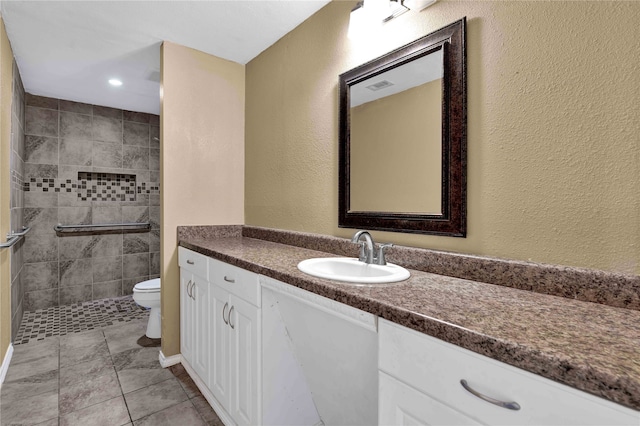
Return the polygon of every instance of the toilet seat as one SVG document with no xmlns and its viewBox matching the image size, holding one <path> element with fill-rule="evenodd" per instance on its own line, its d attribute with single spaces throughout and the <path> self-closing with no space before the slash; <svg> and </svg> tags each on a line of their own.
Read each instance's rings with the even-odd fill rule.
<svg viewBox="0 0 640 426">
<path fill-rule="evenodd" d="M 133 291 L 140 293 L 147 293 L 160 292 L 161 286 L 160 278 L 156 278 L 138 283 L 134 286 Z"/>
</svg>

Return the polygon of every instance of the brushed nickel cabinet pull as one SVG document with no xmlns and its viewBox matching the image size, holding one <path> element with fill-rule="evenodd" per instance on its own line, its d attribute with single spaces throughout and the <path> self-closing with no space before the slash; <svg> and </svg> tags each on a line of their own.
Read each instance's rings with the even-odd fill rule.
<svg viewBox="0 0 640 426">
<path fill-rule="evenodd" d="M 234 325 L 231 322 L 231 316 L 233 309 L 234 311 L 234 306 L 231 306 L 230 310 L 229 311 L 228 320 L 229 326 L 233 329 L 235 329 Z"/>
<path fill-rule="evenodd" d="M 225 312 L 228 305 L 228 302 L 225 302 L 225 304 L 223 308 L 222 317 L 224 322 L 228 325 L 229 323 L 225 317 Z"/>
<path fill-rule="evenodd" d="M 194 265 L 195 263 L 193 260 L 187 259 L 187 263 L 191 265 Z"/>
<path fill-rule="evenodd" d="M 187 295 L 191 298 L 191 286 L 192 282 L 190 279 L 186 286 Z"/>
<path fill-rule="evenodd" d="M 231 278 L 228 278 L 225 274 L 224 279 L 224 281 L 231 283 L 235 283 L 235 279 Z"/>
<path fill-rule="evenodd" d="M 471 388 L 468 384 L 466 380 L 462 379 L 460 382 L 463 388 L 475 396 L 485 401 L 498 406 L 504 408 L 511 410 L 516 410 L 514 411 L 520 410 L 520 406 L 517 402 L 511 401 L 512 402 L 506 401 L 501 401 L 482 394 Z"/>
</svg>

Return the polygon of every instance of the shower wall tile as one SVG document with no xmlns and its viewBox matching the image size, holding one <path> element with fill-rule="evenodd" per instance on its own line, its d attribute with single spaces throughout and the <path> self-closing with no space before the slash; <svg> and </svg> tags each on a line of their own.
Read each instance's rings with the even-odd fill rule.
<svg viewBox="0 0 640 426">
<path fill-rule="evenodd" d="M 123 279 L 123 257 L 118 256 L 116 257 L 101 257 L 92 259 L 92 265 L 93 281 L 94 283 L 118 280 Z"/>
<path fill-rule="evenodd" d="M 118 297 L 122 296 L 122 280 L 117 280 L 113 281 L 95 283 L 93 286 L 93 298 L 94 300 L 98 299 Z"/>
<path fill-rule="evenodd" d="M 160 150 L 158 149 L 150 149 L 149 152 L 149 169 L 152 170 L 160 170 Z"/>
<path fill-rule="evenodd" d="M 20 98 L 14 89 L 13 115 L 23 115 L 23 124 L 14 130 L 12 121 L 12 150 L 10 161 L 15 184 L 11 187 L 12 227 L 27 223 L 33 228 L 23 243 L 16 246 L 12 261 L 12 317 L 19 312 L 101 298 L 130 294 L 135 283 L 149 278 L 150 274 L 159 274 L 160 229 L 159 186 L 159 116 L 26 94 Z M 152 232 L 130 233 L 96 233 L 64 234 L 53 231 L 54 224 L 122 223 L 120 222 L 152 222 Z M 136 182 L 118 180 L 104 174 L 133 176 Z"/>
<path fill-rule="evenodd" d="M 159 275 L 160 273 L 161 265 L 161 261 L 160 254 L 161 253 L 158 252 L 154 253 L 150 253 L 149 272 L 150 275 Z"/>
<path fill-rule="evenodd" d="M 41 164 L 58 164 L 58 138 L 42 136 L 37 136 L 29 135 L 25 137 L 24 152 L 24 158 L 25 162 Z"/>
<path fill-rule="evenodd" d="M 64 165 L 69 165 L 85 166 L 92 166 L 93 146 L 93 142 L 86 140 L 61 139 L 59 143 L 59 164 Z"/>
<path fill-rule="evenodd" d="M 92 207 L 93 215 L 92 213 L 93 224 L 118 223 L 122 223 L 122 206 L 118 205 L 114 206 L 111 206 L 112 202 L 105 206 L 106 203 L 93 202 Z"/>
<path fill-rule="evenodd" d="M 149 253 L 149 233 L 131 233 L 129 234 L 123 234 L 123 253 L 126 254 L 145 253 Z"/>
<path fill-rule="evenodd" d="M 59 284 L 58 275 L 58 261 L 50 262 L 30 263 L 24 264 L 24 274 L 23 278 L 25 283 L 25 291 L 34 291 L 58 288 Z"/>
<path fill-rule="evenodd" d="M 25 293 L 24 302 L 23 301 L 25 311 L 32 311 L 40 309 L 44 309 L 61 305 L 59 304 L 59 288 L 53 289 L 36 291 L 32 291 Z"/>
<path fill-rule="evenodd" d="M 32 178 L 42 178 L 53 179 L 58 178 L 58 165 L 43 164 L 39 164 L 25 163 L 25 167 L 24 171 L 25 175 L 25 180 Z"/>
<path fill-rule="evenodd" d="M 55 110 L 39 108 L 28 106 L 25 110 L 25 117 L 26 123 L 25 130 L 25 134 L 32 135 L 58 137 L 58 111 Z"/>
<path fill-rule="evenodd" d="M 51 109 L 58 110 L 59 101 L 58 99 L 46 97 L 39 96 L 28 93 L 25 93 L 25 99 L 26 105 L 35 107 Z"/>
<path fill-rule="evenodd" d="M 82 207 L 58 207 L 58 223 L 65 225 L 76 225 L 92 224 L 92 208 L 89 206 Z"/>
<path fill-rule="evenodd" d="M 138 283 L 144 281 L 148 279 L 148 276 L 144 276 L 142 277 L 130 278 L 126 278 L 122 280 L 122 295 L 129 295 L 133 294 L 133 287 Z"/>
<path fill-rule="evenodd" d="M 150 148 L 159 149 L 160 147 L 160 130 L 159 126 L 152 126 L 154 125 L 150 126 L 150 144 Z"/>
<path fill-rule="evenodd" d="M 65 100 L 59 100 L 59 110 L 64 111 L 83 114 L 92 115 L 92 105 L 83 103 Z"/>
<path fill-rule="evenodd" d="M 122 216 L 123 222 L 128 223 L 144 223 L 149 222 L 150 215 L 149 214 L 149 209 L 148 205 L 143 206 L 122 206 Z"/>
<path fill-rule="evenodd" d="M 123 113 L 123 118 L 125 121 L 129 121 L 149 124 L 151 115 L 147 113 L 137 112 L 124 110 Z"/>
<path fill-rule="evenodd" d="M 57 261 L 58 259 L 58 241 L 55 234 L 32 234 L 30 233 L 25 236 L 23 249 L 24 259 L 26 263 L 46 262 Z"/>
<path fill-rule="evenodd" d="M 73 260 L 59 261 L 59 287 L 65 287 L 74 286 L 92 283 L 93 278 L 92 265 L 92 259 L 77 259 Z"/>
<path fill-rule="evenodd" d="M 151 224 L 152 229 L 159 229 L 160 227 L 160 207 L 158 206 L 150 206 L 149 209 L 149 221 Z"/>
<path fill-rule="evenodd" d="M 60 288 L 60 305 L 67 305 L 84 302 L 92 300 L 92 284 L 84 285 L 70 287 L 66 287 Z"/>
<path fill-rule="evenodd" d="M 103 106 L 93 105 L 93 115 L 94 117 L 98 116 L 102 117 L 119 119 L 121 120 L 123 116 L 122 110 Z"/>
<path fill-rule="evenodd" d="M 30 235 L 45 234 L 50 234 L 53 228 L 58 222 L 58 208 L 36 208 L 26 207 L 23 212 L 24 216 L 24 222 L 25 226 L 31 227 Z"/>
<path fill-rule="evenodd" d="M 122 168 L 123 164 L 123 149 L 122 145 L 99 142 L 94 142 L 93 145 L 92 164 L 96 167 Z"/>
<path fill-rule="evenodd" d="M 58 193 L 40 192 L 25 192 L 24 195 L 24 207 L 58 207 Z"/>
<path fill-rule="evenodd" d="M 60 138 L 72 139 L 91 140 L 91 129 L 92 117 L 89 115 L 66 112 L 60 112 Z"/>
<path fill-rule="evenodd" d="M 102 235 L 96 236 L 96 242 L 93 248 L 92 253 L 92 258 L 108 257 L 121 256 L 123 253 L 123 234 L 109 234 L 107 235 Z"/>
<path fill-rule="evenodd" d="M 123 126 L 123 141 L 124 145 L 131 145 L 136 146 L 149 147 L 150 131 L 150 127 L 148 124 L 138 123 L 128 121 L 124 121 Z"/>
<path fill-rule="evenodd" d="M 149 234 L 149 251 L 152 252 L 159 252 L 160 250 L 160 230 L 158 229 L 152 229 Z"/>
<path fill-rule="evenodd" d="M 97 141 L 108 142 L 122 144 L 123 139 L 122 120 L 115 118 L 102 117 L 98 116 L 93 118 L 93 128 L 92 126 L 93 139 Z"/>
<path fill-rule="evenodd" d="M 11 230 L 19 230 L 25 225 L 24 214 L 25 199 L 24 195 L 25 183 L 25 167 L 24 163 L 26 158 L 25 139 L 25 92 L 15 58 L 12 62 L 13 74 L 11 93 L 10 125 L 9 156 L 9 225 Z M 11 340 L 17 335 L 24 311 L 24 296 L 26 291 L 25 272 L 24 239 L 16 244 L 9 250 L 10 280 L 9 287 Z M 49 150 L 45 142 L 32 151 L 34 161 L 46 160 Z"/>
<path fill-rule="evenodd" d="M 150 152 L 149 148 L 133 146 L 128 146 L 124 145 L 122 149 L 122 157 L 123 161 L 122 166 L 126 169 L 149 170 L 150 160 Z"/>
<path fill-rule="evenodd" d="M 142 254 L 135 254 L 123 255 L 123 262 L 122 260 L 123 268 L 123 278 L 132 278 L 145 276 L 149 276 L 149 253 L 144 253 Z"/>
<path fill-rule="evenodd" d="M 90 258 L 94 247 L 97 242 L 97 237 L 84 235 L 82 236 L 70 235 L 59 237 L 59 260 L 69 260 L 85 258 Z"/>
</svg>

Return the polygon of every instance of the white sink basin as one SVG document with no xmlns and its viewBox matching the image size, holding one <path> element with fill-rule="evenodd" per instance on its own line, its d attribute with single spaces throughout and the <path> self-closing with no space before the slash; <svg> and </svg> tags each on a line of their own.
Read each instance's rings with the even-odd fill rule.
<svg viewBox="0 0 640 426">
<path fill-rule="evenodd" d="M 305 273 L 316 277 L 346 282 L 365 284 L 373 284 L 397 282 L 407 279 L 410 275 L 409 271 L 402 267 L 394 264 L 389 263 L 382 265 L 367 264 L 355 258 L 313 258 L 302 261 L 298 265 L 298 269 Z"/>
</svg>

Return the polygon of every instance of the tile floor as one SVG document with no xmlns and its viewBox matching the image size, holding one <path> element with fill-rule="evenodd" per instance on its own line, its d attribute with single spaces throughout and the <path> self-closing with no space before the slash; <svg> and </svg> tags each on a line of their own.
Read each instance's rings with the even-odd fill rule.
<svg viewBox="0 0 640 426">
<path fill-rule="evenodd" d="M 180 364 L 163 370 L 158 361 L 159 347 L 140 347 L 136 342 L 145 332 L 147 322 L 144 318 L 83 332 L 47 337 L 14 346 L 14 353 L 0 396 L 0 425 L 103 425 L 107 426 L 128 425 L 223 425 Z"/>
</svg>

